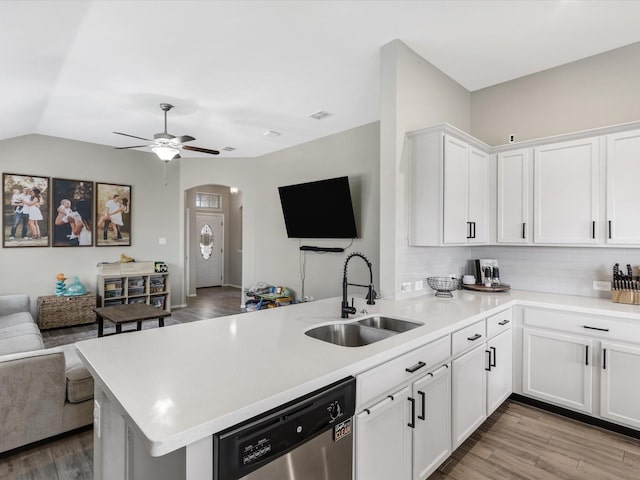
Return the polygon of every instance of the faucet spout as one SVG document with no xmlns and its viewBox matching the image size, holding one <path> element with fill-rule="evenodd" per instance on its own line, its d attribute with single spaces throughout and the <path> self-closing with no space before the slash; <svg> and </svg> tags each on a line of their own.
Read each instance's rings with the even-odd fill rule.
<svg viewBox="0 0 640 480">
<path fill-rule="evenodd" d="M 345 261 L 343 274 L 342 291 L 341 314 L 341 318 L 348 318 L 348 315 L 356 313 L 356 309 L 353 305 L 349 306 L 347 298 L 347 294 L 348 286 L 357 286 L 367 288 L 367 293 L 366 297 L 368 305 L 374 305 L 375 301 L 376 293 L 374 289 L 373 281 L 372 264 L 363 253 L 355 252 L 350 254 Z M 355 257 L 359 257 L 365 262 L 369 270 L 370 276 L 368 285 L 349 283 L 347 277 L 347 268 L 350 260 Z"/>
</svg>

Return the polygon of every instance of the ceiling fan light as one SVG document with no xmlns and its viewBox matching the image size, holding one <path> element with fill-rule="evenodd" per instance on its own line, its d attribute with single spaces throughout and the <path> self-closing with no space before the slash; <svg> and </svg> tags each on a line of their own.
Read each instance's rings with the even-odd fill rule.
<svg viewBox="0 0 640 480">
<path fill-rule="evenodd" d="M 179 153 L 178 149 L 165 146 L 159 146 L 157 147 L 153 147 L 152 150 L 160 159 L 166 162 L 171 160 Z"/>
</svg>

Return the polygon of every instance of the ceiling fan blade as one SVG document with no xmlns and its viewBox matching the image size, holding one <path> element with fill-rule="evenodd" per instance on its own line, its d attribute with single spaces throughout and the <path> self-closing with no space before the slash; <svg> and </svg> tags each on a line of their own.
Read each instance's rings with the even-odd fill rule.
<svg viewBox="0 0 640 480">
<path fill-rule="evenodd" d="M 138 148 L 149 147 L 149 145 L 139 145 L 135 146 L 119 147 L 115 147 L 115 149 L 127 149 Z"/>
<path fill-rule="evenodd" d="M 173 142 L 181 144 L 195 140 L 195 138 L 191 136 L 187 135 L 183 135 L 183 136 L 176 137 L 171 141 Z"/>
<path fill-rule="evenodd" d="M 190 146 L 182 146 L 183 149 L 198 152 L 205 153 L 213 155 L 218 155 L 220 152 L 216 150 L 207 149 L 198 147 Z"/>
<path fill-rule="evenodd" d="M 142 140 L 148 141 L 152 141 L 152 140 L 141 137 L 128 134 L 119 132 L 112 132 L 115 134 L 121 135 L 125 136 Z"/>
</svg>

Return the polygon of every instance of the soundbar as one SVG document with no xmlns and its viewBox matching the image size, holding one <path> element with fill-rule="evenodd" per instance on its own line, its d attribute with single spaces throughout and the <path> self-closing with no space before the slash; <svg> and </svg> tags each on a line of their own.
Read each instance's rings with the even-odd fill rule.
<svg viewBox="0 0 640 480">
<path fill-rule="evenodd" d="M 344 252 L 345 249 L 340 247 L 329 247 L 307 246 L 300 246 L 300 251 L 326 252 L 338 252 L 336 253 Z"/>
</svg>

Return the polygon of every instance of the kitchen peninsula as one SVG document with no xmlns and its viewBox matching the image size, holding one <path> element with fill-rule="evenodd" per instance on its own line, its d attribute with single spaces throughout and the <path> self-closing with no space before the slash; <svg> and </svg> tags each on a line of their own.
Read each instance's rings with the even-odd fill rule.
<svg viewBox="0 0 640 480">
<path fill-rule="evenodd" d="M 452 299 L 436 298 L 431 294 L 400 301 L 376 301 L 376 305 L 366 305 L 364 299 L 356 299 L 357 314 L 348 320 L 340 320 L 340 300 L 335 298 L 275 309 L 213 319 L 80 342 L 77 346 L 81 357 L 95 379 L 94 475 L 96 480 L 140 478 L 141 472 L 149 478 L 198 480 L 213 477 L 213 434 L 348 376 L 355 376 L 428 344 L 446 338 L 446 363 L 453 358 L 449 336 L 481 324 L 484 337 L 484 319 L 513 310 L 513 391 L 521 393 L 534 383 L 523 384 L 522 350 L 532 353 L 536 343 L 523 344 L 523 339 L 543 328 L 556 328 L 545 315 L 554 312 L 565 315 L 568 328 L 579 328 L 572 323 L 575 316 L 597 329 L 605 322 L 618 322 L 611 333 L 616 340 L 640 343 L 640 313 L 637 306 L 618 304 L 602 299 L 517 291 L 495 294 L 457 291 Z M 419 327 L 362 347 L 341 347 L 309 337 L 303 333 L 316 325 L 349 321 L 372 314 L 380 314 L 425 323 Z M 583 334 L 592 348 L 587 350 L 587 364 L 596 362 L 594 329 Z M 544 399 L 544 395 L 530 388 L 532 396 Z M 632 422 L 621 420 L 624 425 L 634 428 Z"/>
</svg>

